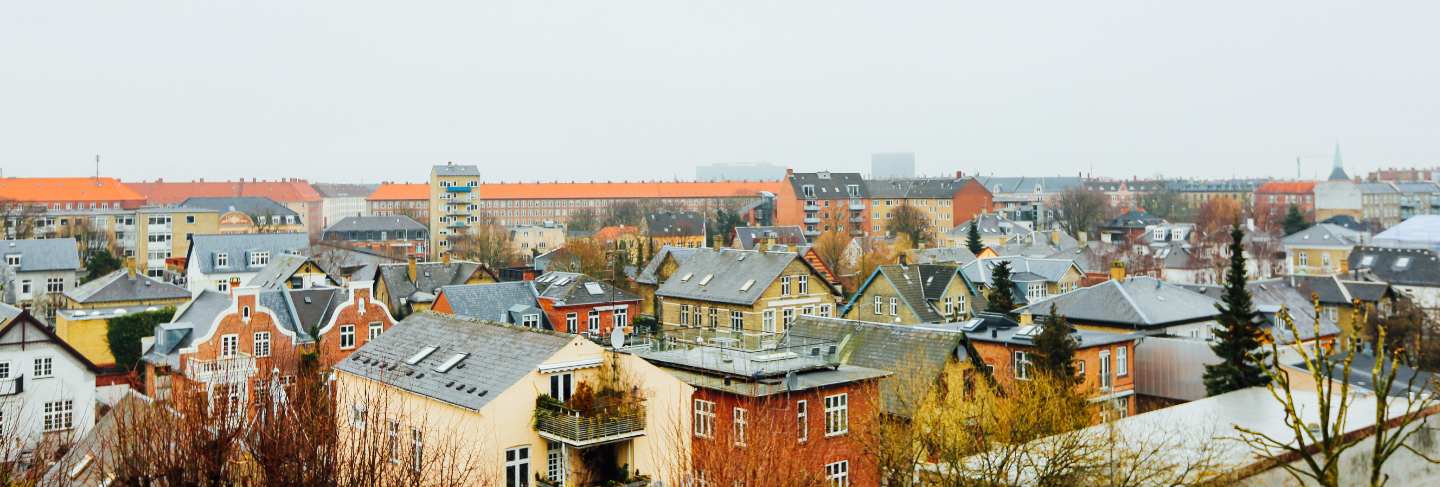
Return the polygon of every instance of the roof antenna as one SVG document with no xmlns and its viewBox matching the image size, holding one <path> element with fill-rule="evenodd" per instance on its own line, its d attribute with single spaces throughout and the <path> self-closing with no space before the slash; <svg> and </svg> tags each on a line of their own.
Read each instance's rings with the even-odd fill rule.
<svg viewBox="0 0 1440 487">
<path fill-rule="evenodd" d="M 94 182 L 97 188 L 101 186 L 100 177 L 100 155 L 96 153 L 95 158 L 95 175 Z"/>
</svg>

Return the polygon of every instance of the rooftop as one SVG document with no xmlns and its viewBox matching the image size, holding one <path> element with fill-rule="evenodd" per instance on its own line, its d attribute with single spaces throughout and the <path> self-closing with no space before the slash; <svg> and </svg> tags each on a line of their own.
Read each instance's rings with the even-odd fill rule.
<svg viewBox="0 0 1440 487">
<path fill-rule="evenodd" d="M 0 193 L 8 200 L 28 202 L 39 202 L 62 201 L 109 203 L 117 202 L 130 203 L 143 202 L 147 197 L 129 186 L 113 178 L 105 177 L 55 177 L 53 178 L 0 178 Z"/>
<path fill-rule="evenodd" d="M 251 179 L 253 180 L 222 181 L 166 182 L 158 179 L 152 182 L 127 183 L 131 188 L 148 199 L 149 204 L 174 205 L 193 197 L 235 197 L 242 196 L 265 197 L 280 203 L 303 202 L 319 202 L 323 197 L 305 180 L 289 179 L 269 181 Z"/>
<path fill-rule="evenodd" d="M 429 200 L 429 185 L 426 183 L 383 183 L 365 199 L 372 201 L 417 200 Z"/>
</svg>

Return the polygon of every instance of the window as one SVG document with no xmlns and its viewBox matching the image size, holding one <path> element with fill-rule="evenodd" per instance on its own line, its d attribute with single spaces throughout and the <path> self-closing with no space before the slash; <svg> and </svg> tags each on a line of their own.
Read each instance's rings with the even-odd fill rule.
<svg viewBox="0 0 1440 487">
<path fill-rule="evenodd" d="M 387 420 L 387 429 L 386 448 L 390 450 L 390 461 L 394 464 L 399 464 L 403 459 L 403 451 L 400 440 L 401 424 L 396 420 Z"/>
<path fill-rule="evenodd" d="M 732 310 L 731 312 L 730 321 L 731 329 L 737 331 L 743 330 L 743 313 L 740 311 L 736 311 Z"/>
<path fill-rule="evenodd" d="M 587 319 L 588 331 L 593 334 L 599 333 L 600 323 L 600 312 L 593 309 L 589 311 Z M 696 324 L 699 324 L 697 317 Z M 696 309 L 698 313 L 698 307 Z"/>
<path fill-rule="evenodd" d="M 185 219 L 187 224 L 194 224 L 196 219 L 197 218 L 193 215 L 186 215 Z"/>
<path fill-rule="evenodd" d="M 874 296 L 873 303 L 873 315 L 883 315 L 884 304 L 883 303 L 883 297 L 876 295 L 878 296 Z"/>
<path fill-rule="evenodd" d="M 339 345 L 341 349 L 350 349 L 355 347 L 355 325 L 348 325 L 340 325 L 340 332 Z"/>
<path fill-rule="evenodd" d="M 423 435 L 421 431 L 418 427 L 411 427 L 411 467 L 413 471 L 418 472 L 423 471 Z"/>
<path fill-rule="evenodd" d="M 1297 255 L 1297 261 L 1298 265 L 1303 266 L 1308 266 L 1308 253 L 1303 251 L 1299 251 Z"/>
<path fill-rule="evenodd" d="M 942 307 L 944 315 L 948 318 L 952 316 L 953 310 L 951 297 L 945 297 L 942 301 Z"/>
<path fill-rule="evenodd" d="M 798 436 L 799 442 L 804 442 L 808 440 L 808 401 L 804 400 L 798 400 L 796 404 L 797 426 Z"/>
<path fill-rule="evenodd" d="M 522 325 L 529 328 L 538 328 L 540 323 L 540 314 L 526 314 L 522 316 Z"/>
<path fill-rule="evenodd" d="M 50 293 L 62 293 L 64 290 L 64 279 L 60 277 L 49 277 L 46 282 L 46 290 Z"/>
<path fill-rule="evenodd" d="M 1082 360 L 1078 360 L 1074 362 L 1074 366 L 1076 371 L 1076 376 L 1079 382 L 1083 382 L 1085 376 L 1085 372 L 1086 362 Z"/>
<path fill-rule="evenodd" d="M 21 281 L 21 294 L 25 295 L 29 295 L 32 291 L 32 284 L 31 280 L 26 279 Z"/>
<path fill-rule="evenodd" d="M 616 327 L 624 327 L 629 325 L 628 314 L 628 308 L 623 308 L 615 309 L 612 313 L 612 325 Z"/>
<path fill-rule="evenodd" d="M 1119 376 L 1125 376 L 1128 372 L 1128 347 L 1123 345 L 1116 349 L 1116 374 Z"/>
<path fill-rule="evenodd" d="M 767 309 L 763 311 L 762 326 L 762 331 L 769 333 L 774 333 L 776 330 L 775 315 L 775 309 Z"/>
<path fill-rule="evenodd" d="M 245 306 L 243 307 L 242 308 L 242 318 L 247 321 L 248 321 L 251 316 L 250 306 Z"/>
<path fill-rule="evenodd" d="M 224 358 L 230 358 L 236 356 L 238 352 L 238 335 L 234 334 L 229 334 L 221 336 L 221 341 L 220 357 Z"/>
<path fill-rule="evenodd" d="M 692 320 L 696 327 L 702 326 L 701 307 L 697 305 L 692 308 L 693 316 L 692 314 Z"/>
<path fill-rule="evenodd" d="M 744 408 L 733 408 L 734 442 L 735 446 L 746 446 L 746 428 L 748 425 L 747 417 L 748 413 Z"/>
<path fill-rule="evenodd" d="M 73 400 L 51 401 L 43 404 L 43 431 L 47 432 L 67 430 L 72 428 L 73 422 Z"/>
<path fill-rule="evenodd" d="M 367 343 L 371 340 L 378 338 L 383 332 L 383 326 L 381 322 L 373 322 L 368 325 Z"/>
<path fill-rule="evenodd" d="M 225 268 L 223 267 L 228 267 L 228 253 L 215 253 L 215 266 Z"/>
<path fill-rule="evenodd" d="M 1030 379 L 1030 376 L 1028 368 L 1030 364 L 1027 353 L 1022 351 L 1013 351 L 1012 366 L 1014 370 L 1014 375 L 1016 379 L 1026 380 Z"/>
<path fill-rule="evenodd" d="M 694 403 L 694 412 L 695 416 L 694 421 L 695 436 L 705 438 L 712 438 L 714 431 L 715 409 L 715 402 L 696 399 Z"/>
<path fill-rule="evenodd" d="M 566 314 L 566 330 L 570 333 L 578 333 L 577 327 L 578 325 L 578 313 L 574 312 L 570 312 Z"/>
<path fill-rule="evenodd" d="M 795 319 L 795 308 L 787 308 L 782 309 L 782 330 L 780 331 L 788 330 L 793 323 Z"/>
<path fill-rule="evenodd" d="M 1326 252 L 1321 254 L 1322 262 L 1322 268 L 1329 269 L 1332 265 L 1331 261 L 1331 257 L 1330 253 Z"/>
<path fill-rule="evenodd" d="M 690 305 L 686 304 L 681 304 L 680 307 L 679 317 L 680 325 L 685 326 L 689 326 L 689 315 Z"/>
<path fill-rule="evenodd" d="M 831 317 L 832 313 L 832 305 L 828 304 L 822 304 L 819 308 L 819 316 L 824 317 Z"/>
<path fill-rule="evenodd" d="M 21 264 L 22 254 L 11 254 L 6 256 L 6 265 L 13 267 L 19 267 Z"/>
<path fill-rule="evenodd" d="M 224 279 L 219 279 L 215 281 L 216 286 L 216 290 L 220 292 L 224 292 L 228 291 L 229 285 L 228 281 Z"/>
<path fill-rule="evenodd" d="M 832 463 L 826 465 L 826 485 L 829 487 L 849 487 L 848 466 L 848 461 L 840 461 Z"/>
<path fill-rule="evenodd" d="M 53 357 L 36 357 L 33 361 L 32 375 L 36 378 L 47 378 L 53 376 Z"/>
<path fill-rule="evenodd" d="M 795 277 L 796 280 L 798 293 L 803 295 L 809 293 L 808 286 L 808 276 L 801 275 Z"/>
<path fill-rule="evenodd" d="M 567 476 L 567 461 L 563 443 L 555 441 L 549 441 L 547 444 L 547 477 L 550 481 L 559 485 L 563 485 Z"/>
<path fill-rule="evenodd" d="M 256 332 L 253 336 L 253 350 L 255 357 L 268 357 L 270 354 L 270 332 Z"/>
<path fill-rule="evenodd" d="M 1112 383 L 1111 370 L 1110 351 L 1101 351 L 1099 355 L 1099 363 L 1100 367 L 1098 372 L 1100 381 L 1100 386 L 1102 390 L 1108 390 Z"/>
<path fill-rule="evenodd" d="M 258 251 L 250 254 L 249 261 L 249 267 L 262 267 L 268 265 L 270 258 L 270 252 L 266 251 Z"/>
<path fill-rule="evenodd" d="M 898 298 L 894 297 L 889 297 L 889 314 L 892 316 L 898 316 Z"/>
<path fill-rule="evenodd" d="M 826 437 L 840 435 L 848 432 L 848 394 L 839 394 L 824 397 L 825 413 L 825 433 Z"/>
<path fill-rule="evenodd" d="M 781 279 L 781 296 L 787 296 L 791 295 L 791 276 L 782 276 Z"/>
<path fill-rule="evenodd" d="M 11 377 L 10 362 L 6 361 L 0 361 L 0 379 L 7 379 Z"/>
<path fill-rule="evenodd" d="M 709 321 L 708 323 L 709 327 L 713 329 L 718 327 L 718 309 L 712 306 L 712 307 L 708 309 L 708 317 Z"/>
</svg>

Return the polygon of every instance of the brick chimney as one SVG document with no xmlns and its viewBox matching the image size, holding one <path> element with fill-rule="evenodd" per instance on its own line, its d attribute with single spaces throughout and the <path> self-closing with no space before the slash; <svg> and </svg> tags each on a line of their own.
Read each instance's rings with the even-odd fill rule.
<svg viewBox="0 0 1440 487">
<path fill-rule="evenodd" d="M 416 282 L 417 274 L 417 265 L 416 258 L 413 254 L 407 257 L 407 276 L 411 282 Z"/>
</svg>

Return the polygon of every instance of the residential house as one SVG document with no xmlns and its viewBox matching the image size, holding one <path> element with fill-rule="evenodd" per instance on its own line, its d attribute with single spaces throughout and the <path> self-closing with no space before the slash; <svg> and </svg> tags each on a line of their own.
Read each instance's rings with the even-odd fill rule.
<svg viewBox="0 0 1440 487">
<path fill-rule="evenodd" d="M 1291 345 L 1296 343 L 1323 344 L 1328 348 L 1343 333 L 1337 322 L 1337 317 L 1315 306 L 1314 302 L 1295 282 L 1281 278 L 1249 281 L 1246 285 L 1268 340 L 1272 340 L 1282 345 Z M 1200 286 L 1186 286 L 1186 288 L 1221 302 L 1225 293 L 1225 287 L 1220 285 L 1204 285 Z M 1290 330 L 1282 317 L 1282 309 L 1289 315 L 1298 330 L 1298 335 Z"/>
<path fill-rule="evenodd" d="M 983 366 L 963 331 L 955 327 L 902 325 L 809 316 L 798 318 L 792 326 L 790 335 L 810 340 L 836 344 L 835 359 L 839 364 L 886 371 L 893 375 L 881 380 L 879 385 L 880 403 L 883 413 L 892 418 L 909 419 L 929 391 L 916 384 L 938 384 L 950 364 L 968 363 L 977 367 Z"/>
<path fill-rule="evenodd" d="M 986 308 L 993 285 L 993 268 L 1001 262 L 1008 262 L 1011 270 L 1011 280 L 1015 285 L 1012 294 L 1017 305 L 1039 301 L 1055 295 L 1064 294 L 1079 288 L 1085 274 L 1071 259 L 1043 259 L 1015 256 L 1002 257 L 982 258 L 960 267 L 960 274 L 966 282 L 969 295 L 966 300 L 972 313 Z"/>
<path fill-rule="evenodd" d="M 634 262 L 650 250 L 647 242 L 639 227 L 624 225 L 623 224 L 603 227 L 595 231 L 589 238 L 602 245 L 607 252 L 615 254 L 616 258 L 622 258 L 627 262 Z"/>
<path fill-rule="evenodd" d="M 936 247 L 920 249 L 915 249 L 910 252 L 910 259 L 919 264 L 948 264 L 965 265 L 979 258 L 966 247 L 962 245 L 950 247 Z M 993 250 L 985 249 L 982 254 L 988 253 L 990 257 L 998 256 Z"/>
<path fill-rule="evenodd" d="M 118 367 L 122 372 L 135 364 L 117 364 L 109 343 L 110 319 L 147 311 L 155 311 L 184 304 L 191 298 L 190 292 L 185 288 L 142 275 L 131 267 L 115 271 L 64 292 L 65 304 L 56 314 L 54 322 L 55 333 L 98 367 L 108 372 Z"/>
<path fill-rule="evenodd" d="M 225 234 L 240 233 L 282 233 L 306 231 L 304 216 L 293 209 L 267 198 L 259 197 L 193 197 L 182 201 L 181 207 L 206 209 L 219 213 L 219 233 Z M 310 233 L 318 234 L 319 230 Z"/>
<path fill-rule="evenodd" d="M 688 452 L 687 440 L 674 433 L 691 431 L 689 403 L 695 389 L 630 353 L 611 352 L 580 336 L 422 311 L 412 315 L 335 367 L 337 399 L 347 419 L 344 433 L 384 427 L 413 446 L 403 460 L 419 469 L 428 463 L 451 461 L 459 471 L 471 471 L 511 486 L 577 486 L 584 478 L 591 482 L 622 481 L 644 474 L 654 481 L 678 484 L 687 472 L 670 459 Z M 622 399 L 597 403 L 597 399 L 614 396 Z M 618 477 L 600 477 L 619 470 Z"/>
<path fill-rule="evenodd" d="M 1149 335 L 1186 336 L 1195 339 L 1209 339 L 1218 325 L 1214 319 L 1218 314 L 1215 299 L 1193 291 L 1183 286 L 1169 283 L 1152 277 L 1123 277 L 1048 298 L 1036 300 L 1016 310 L 1017 314 L 1029 313 L 1039 320 L 1048 319 L 1052 307 L 1078 329 L 1095 331 L 1127 333 L 1137 332 Z"/>
<path fill-rule="evenodd" d="M 1021 256 L 1041 258 L 1077 249 L 1082 245 L 1080 241 L 1059 228 L 1053 228 L 1049 230 L 1030 230 L 1023 228 L 1012 229 L 1011 235 L 1002 240 L 1000 244 L 992 247 L 998 256 Z M 963 247 L 964 241 L 957 243 Z"/>
<path fill-rule="evenodd" d="M 782 226 L 750 227 L 745 226 L 735 227 L 731 246 L 743 250 L 754 250 L 762 244 L 771 249 L 774 245 L 795 246 L 801 246 L 807 244 L 803 229 L 797 225 Z"/>
<path fill-rule="evenodd" d="M 96 422 L 96 366 L 59 336 L 46 324 L 26 311 L 0 303 L 0 380 L 0 415 L 7 440 L 19 443 L 0 450 L 0 462 L 15 462 L 24 453 L 63 447 L 68 442 L 85 434 Z"/>
<path fill-rule="evenodd" d="M 659 322 L 665 326 L 723 328 L 739 332 L 782 333 L 797 316 L 805 315 L 834 316 L 836 302 L 843 297 L 808 260 L 793 252 L 744 251 L 728 249 L 701 249 L 681 261 L 669 277 L 658 283 L 656 295 Z"/>
<path fill-rule="evenodd" d="M 445 286 L 499 282 L 498 274 L 483 264 L 465 261 L 418 262 L 413 258 L 403 264 L 384 264 L 377 266 L 374 276 L 376 297 L 387 305 L 397 319 L 430 308 L 435 301 L 441 287 Z"/>
<path fill-rule="evenodd" d="M 642 300 L 640 313 L 653 317 L 660 317 L 660 311 L 656 297 L 656 293 L 661 283 L 670 278 L 679 267 L 682 262 L 698 252 L 698 249 L 678 247 L 661 247 L 633 279 Z"/>
<path fill-rule="evenodd" d="M 371 283 L 363 281 L 351 282 L 345 287 L 314 287 L 305 289 L 267 288 L 240 285 L 237 279 L 227 291 L 203 290 L 178 310 L 171 322 L 156 326 L 152 337 L 142 341 L 145 395 L 164 402 L 178 394 L 204 394 L 212 405 L 220 400 L 235 415 L 259 403 L 271 386 L 291 384 L 304 357 L 313 356 L 321 370 L 328 369 L 387 332 L 395 323 L 384 303 L 371 296 Z"/>
<path fill-rule="evenodd" d="M 195 197 L 228 198 L 241 197 L 256 197 L 267 198 L 299 214 L 300 225 L 308 231 L 310 239 L 318 238 L 323 226 L 323 198 L 309 183 L 301 179 L 288 178 L 280 180 L 268 181 L 255 179 L 230 181 L 165 182 L 161 180 L 126 184 L 144 196 L 150 205 L 167 206 L 179 205 L 187 199 Z"/>
<path fill-rule="evenodd" d="M 1348 256 L 1356 246 L 1365 245 L 1369 239 L 1369 233 L 1347 229 L 1338 225 L 1320 223 L 1285 237 L 1282 241 L 1286 256 L 1286 273 L 1293 275 L 1309 275 L 1324 276 L 1347 273 L 1348 269 Z"/>
<path fill-rule="evenodd" d="M 973 218 L 982 243 L 985 247 L 996 247 L 1007 241 L 1014 236 L 1031 232 L 1034 228 L 1032 222 L 1011 220 L 1005 214 L 984 212 Z M 940 246 L 949 247 L 960 247 L 968 245 L 969 231 L 971 220 L 965 220 L 947 231 L 940 239 Z"/>
<path fill-rule="evenodd" d="M 1252 212 L 1259 224 L 1266 228 L 1277 228 L 1281 226 L 1291 206 L 1295 206 L 1307 221 L 1315 221 L 1315 181 L 1271 181 L 1262 184 L 1257 188 Z"/>
<path fill-rule="evenodd" d="M 1348 261 L 1351 270 L 1365 276 L 1369 280 L 1387 283 L 1402 296 L 1407 297 L 1434 319 L 1440 316 L 1440 260 L 1434 250 L 1414 248 L 1399 248 L 1372 246 L 1358 246 L 1350 255 Z"/>
<path fill-rule="evenodd" d="M 1130 244 L 1137 243 L 1151 231 L 1153 227 L 1167 224 L 1164 219 L 1154 216 L 1140 209 L 1130 209 L 1120 215 L 1101 224 L 1098 229 L 1102 242 L 1108 242 L 1120 244 Z"/>
<path fill-rule="evenodd" d="M 563 247 L 566 239 L 566 227 L 562 224 L 551 222 L 543 222 L 538 224 L 522 225 L 511 225 L 507 227 L 513 250 L 526 262 L 532 261 L 534 257 Z"/>
<path fill-rule="evenodd" d="M 528 328 L 561 331 L 541 307 L 534 281 L 511 281 L 491 283 L 451 285 L 440 287 L 434 304 L 430 309 L 438 313 L 522 326 Z"/>
<path fill-rule="evenodd" d="M 4 303 L 27 309 L 38 307 L 45 311 L 41 317 L 49 320 L 54 310 L 63 306 L 63 294 L 76 286 L 81 265 L 76 241 L 72 238 L 0 240 L 0 251 L 5 257 L 4 267 L 0 267 L 0 276 L 3 276 Z"/>
<path fill-rule="evenodd" d="M 305 289 L 319 287 L 338 287 L 344 284 L 346 280 L 325 270 L 321 264 L 313 258 L 302 255 L 287 254 L 274 257 L 268 265 L 256 273 L 246 285 L 268 289 Z"/>
<path fill-rule="evenodd" d="M 973 305 L 967 285 L 958 273 L 959 266 L 952 264 L 926 264 L 908 265 L 893 264 L 878 266 L 841 309 L 840 316 L 854 320 L 912 325 L 928 323 L 943 323 L 957 321 L 971 314 Z"/>
<path fill-rule="evenodd" d="M 430 221 L 429 198 L 429 183 L 383 183 L 365 199 L 367 207 L 367 214 L 373 216 L 404 216 L 427 225 Z"/>
<path fill-rule="evenodd" d="M 195 235 L 184 262 L 185 276 L 183 284 L 194 295 L 205 289 L 226 291 L 236 278 L 241 285 L 247 285 L 253 276 L 270 264 L 271 259 L 284 255 L 304 255 L 309 245 L 308 235 L 302 233 L 265 233 L 261 234 L 239 234 Z"/>
<path fill-rule="evenodd" d="M 1388 283 L 1351 280 L 1339 275 L 1328 276 L 1288 276 L 1289 280 L 1294 281 L 1303 296 L 1313 297 L 1320 302 L 1320 313 L 1328 317 L 1340 329 L 1342 336 L 1347 337 L 1362 329 L 1361 317 L 1385 316 L 1393 309 L 1396 292 Z"/>
<path fill-rule="evenodd" d="M 660 211 L 645 215 L 642 225 L 641 233 L 647 241 L 647 245 L 685 247 L 696 248 L 706 246 L 707 224 L 706 215 L 700 212 L 686 211 Z"/>
<path fill-rule="evenodd" d="M 549 272 L 535 279 L 533 283 L 538 293 L 538 303 L 545 312 L 554 329 L 574 334 L 584 334 L 597 338 L 610 336 L 613 328 L 620 327 L 628 334 L 631 330 L 632 319 L 640 315 L 641 297 L 635 294 L 583 274 L 564 272 Z"/>
<path fill-rule="evenodd" d="M 428 255 L 429 231 L 425 225 L 406 216 L 350 216 L 339 220 L 324 230 L 322 240 L 394 256 L 423 258 Z"/>
<path fill-rule="evenodd" d="M 870 227 L 867 202 L 870 201 L 865 182 L 859 173 L 844 173 L 824 171 L 812 173 L 797 173 L 787 168 L 786 183 L 782 188 L 784 192 L 777 196 L 777 222 L 783 225 L 801 224 L 806 238 L 813 238 L 833 229 L 849 232 L 853 236 L 864 235 Z"/>
<path fill-rule="evenodd" d="M 328 228 L 345 218 L 357 216 L 368 216 L 366 198 L 375 192 L 379 186 L 374 184 L 349 184 L 315 183 L 311 185 L 321 196 L 322 219 L 321 224 L 323 228 Z"/>
</svg>

